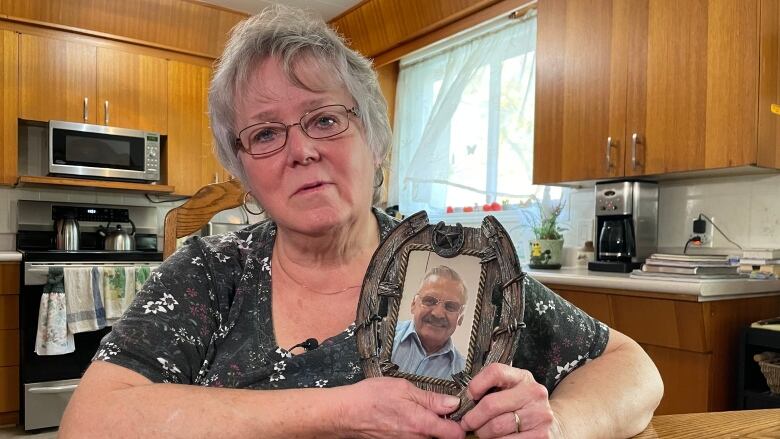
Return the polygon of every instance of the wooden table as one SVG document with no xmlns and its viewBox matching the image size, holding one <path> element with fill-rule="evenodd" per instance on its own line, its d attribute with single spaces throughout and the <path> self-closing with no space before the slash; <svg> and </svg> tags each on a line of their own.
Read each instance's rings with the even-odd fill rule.
<svg viewBox="0 0 780 439">
<path fill-rule="evenodd" d="M 780 438 L 780 409 L 767 409 L 763 410 L 753 410 L 684 414 L 654 416 L 650 424 L 642 433 L 635 437 L 640 439 L 659 438 L 688 438 L 692 439 L 713 438 Z"/>
</svg>

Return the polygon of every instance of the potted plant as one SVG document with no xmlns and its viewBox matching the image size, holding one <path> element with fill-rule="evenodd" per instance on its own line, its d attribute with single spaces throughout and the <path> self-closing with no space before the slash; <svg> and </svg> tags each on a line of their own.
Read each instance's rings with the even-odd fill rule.
<svg viewBox="0 0 780 439">
<path fill-rule="evenodd" d="M 538 212 L 538 217 L 535 215 L 527 214 L 535 239 L 529 240 L 529 267 L 535 269 L 557 269 L 561 267 L 563 243 L 563 237 L 561 233 L 567 229 L 558 224 L 558 219 L 562 212 L 564 207 L 564 201 L 562 198 L 557 205 L 547 208 L 542 205 L 539 201 L 535 202 Z"/>
</svg>

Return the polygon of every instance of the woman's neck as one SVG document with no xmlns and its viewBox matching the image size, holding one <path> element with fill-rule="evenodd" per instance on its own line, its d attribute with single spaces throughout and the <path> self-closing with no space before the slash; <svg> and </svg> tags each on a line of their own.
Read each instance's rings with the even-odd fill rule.
<svg viewBox="0 0 780 439">
<path fill-rule="evenodd" d="M 335 270 L 365 259 L 367 263 L 379 243 L 379 236 L 378 225 L 373 213 L 369 210 L 367 215 L 361 215 L 356 219 L 319 236 L 312 236 L 278 226 L 274 251 L 277 257 L 282 259 L 287 269 L 306 270 L 315 268 L 321 270 Z"/>
</svg>

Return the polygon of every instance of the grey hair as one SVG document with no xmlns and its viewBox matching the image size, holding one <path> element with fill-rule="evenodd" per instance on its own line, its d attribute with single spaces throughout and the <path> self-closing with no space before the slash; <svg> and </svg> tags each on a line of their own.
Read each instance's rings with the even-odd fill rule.
<svg viewBox="0 0 780 439">
<path fill-rule="evenodd" d="M 365 131 L 366 140 L 376 162 L 375 180 L 379 179 L 391 140 L 391 132 L 388 120 L 386 102 L 381 92 L 376 73 L 373 69 L 371 61 L 346 46 L 345 41 L 320 18 L 314 17 L 300 9 L 279 5 L 274 5 L 236 25 L 232 30 L 222 55 L 217 61 L 213 78 L 209 90 L 209 116 L 216 143 L 216 154 L 223 167 L 239 179 L 245 188 L 249 188 L 247 176 L 239 159 L 236 144 L 237 133 L 235 127 L 236 110 L 235 99 L 238 92 L 246 87 L 254 70 L 265 61 L 273 58 L 279 60 L 283 72 L 291 83 L 308 90 L 314 90 L 296 75 L 295 68 L 301 61 L 312 62 L 326 70 L 330 70 L 356 101 L 358 114 Z M 374 184 L 374 204 L 378 201 L 381 184 Z"/>
<path fill-rule="evenodd" d="M 468 302 L 468 290 L 466 284 L 458 273 L 458 272 L 449 267 L 444 265 L 440 265 L 433 268 L 428 271 L 423 278 L 421 282 L 421 288 L 430 277 L 435 276 L 446 278 L 456 282 L 460 283 L 462 290 L 464 302 Z"/>
</svg>

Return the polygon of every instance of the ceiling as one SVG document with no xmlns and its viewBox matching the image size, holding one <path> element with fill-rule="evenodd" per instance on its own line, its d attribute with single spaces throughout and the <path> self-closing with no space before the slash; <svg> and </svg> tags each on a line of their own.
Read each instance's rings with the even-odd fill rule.
<svg viewBox="0 0 780 439">
<path fill-rule="evenodd" d="M 203 2 L 250 14 L 254 14 L 266 7 L 273 4 L 285 4 L 308 10 L 320 16 L 327 21 L 335 17 L 362 1 L 360 0 L 201 0 Z"/>
</svg>

